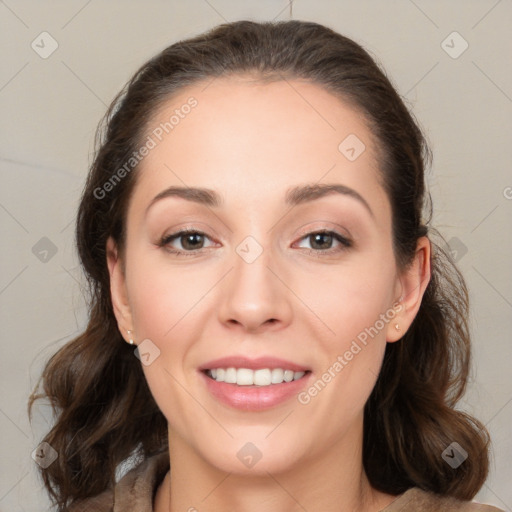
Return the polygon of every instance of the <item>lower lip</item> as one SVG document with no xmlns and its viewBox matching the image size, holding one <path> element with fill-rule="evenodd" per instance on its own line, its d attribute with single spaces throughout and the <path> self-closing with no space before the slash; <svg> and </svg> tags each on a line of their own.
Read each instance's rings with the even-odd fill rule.
<svg viewBox="0 0 512 512">
<path fill-rule="evenodd" d="M 312 373 L 308 373 L 300 379 L 289 382 L 284 382 L 280 384 L 273 384 L 266 386 L 241 386 L 223 382 L 219 382 L 207 376 L 204 372 L 200 372 L 204 379 L 209 392 L 218 400 L 227 405 L 237 409 L 249 411 L 259 411 L 271 408 L 280 405 L 299 393 L 302 388 L 304 388 Z"/>
</svg>

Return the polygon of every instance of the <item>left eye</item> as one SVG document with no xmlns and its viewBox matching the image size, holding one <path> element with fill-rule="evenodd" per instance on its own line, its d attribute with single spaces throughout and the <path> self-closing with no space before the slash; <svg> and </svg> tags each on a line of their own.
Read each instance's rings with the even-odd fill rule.
<svg viewBox="0 0 512 512">
<path fill-rule="evenodd" d="M 333 249 L 332 245 L 336 241 L 344 247 L 339 248 L 340 250 L 351 246 L 351 242 L 346 238 L 339 234 L 333 231 L 320 231 L 318 232 L 309 233 L 300 240 L 309 240 L 311 245 L 311 249 L 317 252 L 320 251 L 329 251 Z"/>
</svg>

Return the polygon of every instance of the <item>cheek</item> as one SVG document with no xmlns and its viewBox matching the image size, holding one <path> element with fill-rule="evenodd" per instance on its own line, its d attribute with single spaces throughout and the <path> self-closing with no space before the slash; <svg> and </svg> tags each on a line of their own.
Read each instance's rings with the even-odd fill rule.
<svg viewBox="0 0 512 512">
<path fill-rule="evenodd" d="M 200 338 L 203 325 L 198 319 L 202 303 L 201 299 L 209 289 L 207 276 L 199 277 L 196 270 L 189 269 L 182 271 L 153 261 L 146 256 L 146 260 L 140 258 L 128 276 L 128 285 L 134 325 L 138 341 L 148 339 L 155 344 L 159 351 L 158 356 L 151 364 L 142 366 L 150 390 L 159 408 L 172 426 L 185 434 L 191 424 L 199 424 L 204 414 L 203 410 L 195 405 L 187 392 L 193 385 L 187 364 L 189 351 Z"/>
<path fill-rule="evenodd" d="M 144 372 L 152 393 L 160 408 L 167 418 L 176 417 L 176 410 L 188 410 L 190 406 L 190 398 L 179 385 L 190 386 L 191 370 L 189 354 L 194 349 L 195 343 L 203 338 L 205 305 L 212 301 L 207 294 L 217 279 L 209 268 L 191 265 L 187 267 L 172 266 L 165 262 L 165 256 L 157 254 L 139 253 L 134 252 L 127 266 L 127 284 L 133 321 L 137 342 L 148 339 L 158 347 L 159 354 L 152 364 L 143 367 Z"/>
<path fill-rule="evenodd" d="M 313 277 L 304 276 L 298 277 L 300 284 L 300 295 L 308 305 L 312 312 L 320 318 L 331 333 L 331 337 L 324 335 L 319 339 L 330 340 L 329 345 L 334 348 L 341 349 L 361 334 L 360 338 L 364 338 L 364 333 L 370 330 L 375 334 L 375 329 L 384 336 L 387 324 L 394 314 L 392 307 L 394 300 L 394 293 L 396 270 L 391 259 L 383 258 L 370 257 L 363 259 L 355 260 L 346 266 L 342 265 L 334 271 L 330 269 L 328 273 L 320 272 Z"/>
<path fill-rule="evenodd" d="M 315 276 L 315 287 L 305 277 L 301 278 L 302 285 L 299 294 L 321 320 L 323 327 L 314 334 L 317 341 L 315 349 L 322 352 L 322 369 L 312 387 L 303 395 L 301 403 L 310 404 L 319 418 L 331 413 L 335 417 L 340 414 L 339 421 L 344 421 L 342 417 L 350 408 L 355 413 L 361 410 L 372 390 L 379 372 L 386 345 L 386 335 L 388 327 L 396 314 L 393 296 L 396 272 L 392 258 L 387 258 L 370 256 L 366 260 L 359 260 L 352 265 L 342 268 L 323 277 Z M 336 404 L 345 406 L 331 409 Z"/>
<path fill-rule="evenodd" d="M 127 277 L 131 309 L 138 337 L 154 339 L 156 343 L 166 343 L 169 338 L 176 338 L 176 334 L 186 325 L 193 324 L 193 320 L 200 309 L 200 302 L 210 288 L 213 277 L 207 271 L 196 266 L 183 267 L 166 265 L 159 256 L 151 257 L 144 255 L 137 260 Z"/>
</svg>

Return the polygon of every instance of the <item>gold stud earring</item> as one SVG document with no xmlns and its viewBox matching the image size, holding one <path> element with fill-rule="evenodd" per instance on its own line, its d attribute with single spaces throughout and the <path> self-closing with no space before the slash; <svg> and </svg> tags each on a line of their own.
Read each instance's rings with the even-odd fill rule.
<svg viewBox="0 0 512 512">
<path fill-rule="evenodd" d="M 133 335 L 133 331 L 131 330 L 127 330 L 127 333 L 129 337 L 129 344 L 132 345 L 134 344 Z"/>
</svg>

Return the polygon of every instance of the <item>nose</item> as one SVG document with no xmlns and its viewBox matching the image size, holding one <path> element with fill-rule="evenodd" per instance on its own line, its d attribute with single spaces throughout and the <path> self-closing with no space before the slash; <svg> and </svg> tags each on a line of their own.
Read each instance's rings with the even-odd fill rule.
<svg viewBox="0 0 512 512">
<path fill-rule="evenodd" d="M 277 330 L 281 329 L 290 323 L 292 315 L 291 293 L 286 284 L 286 276 L 280 275 L 279 267 L 276 262 L 272 260 L 270 250 L 266 249 L 253 261 L 245 259 L 235 252 L 233 259 L 233 270 L 225 277 L 227 281 L 222 288 L 222 297 L 218 311 L 219 319 L 222 323 L 231 329 L 237 329 L 253 333 Z"/>
</svg>

